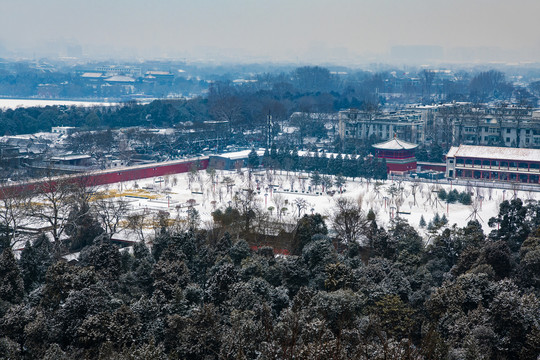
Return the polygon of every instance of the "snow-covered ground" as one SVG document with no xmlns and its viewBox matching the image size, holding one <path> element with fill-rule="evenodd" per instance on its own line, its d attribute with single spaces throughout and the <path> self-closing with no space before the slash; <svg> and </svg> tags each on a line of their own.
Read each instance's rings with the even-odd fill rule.
<svg viewBox="0 0 540 360">
<path fill-rule="evenodd" d="M 128 241 L 151 240 L 158 229 L 157 214 L 161 211 L 168 211 L 170 219 L 181 220 L 172 224 L 184 229 L 189 206 L 194 206 L 200 216 L 199 228 L 209 228 L 213 226 L 212 212 L 217 209 L 225 209 L 230 203 L 233 207 L 235 193 L 241 193 L 246 189 L 252 189 L 256 191 L 255 201 L 259 208 L 277 220 L 278 216 L 277 208 L 285 209 L 279 220 L 293 227 L 298 219 L 298 199 L 306 204 L 300 214 L 319 213 L 328 216 L 332 213 L 337 198 L 341 196 L 350 198 L 361 205 L 365 214 L 371 209 L 375 212 L 378 225 L 388 228 L 393 217 L 399 216 L 415 227 L 428 243 L 433 234 L 419 226 L 421 215 L 428 224 L 438 212 L 441 218 L 444 214 L 448 220 L 448 226 L 455 224 L 460 227 L 465 226 L 468 221 L 475 218 L 480 222 L 486 235 L 492 230 L 488 225 L 489 218 L 497 215 L 500 203 L 515 196 L 525 200 L 539 200 L 540 192 L 481 188 L 422 182 L 417 182 L 414 189 L 413 182 L 388 180 L 380 182 L 368 181 L 364 179 L 347 179 L 341 195 L 335 187 L 323 192 L 320 185 L 315 189 L 311 184 L 309 173 L 252 172 L 250 180 L 247 169 L 243 169 L 241 175 L 235 171 L 216 171 L 213 178 L 205 169 L 195 174 L 186 173 L 119 183 L 99 187 L 93 190 L 109 198 L 124 199 L 128 204 L 130 214 L 144 214 L 143 226 L 138 229 L 126 229 L 127 218 L 123 219 L 114 239 Z M 472 193 L 472 205 L 466 205 L 458 203 L 448 204 L 438 199 L 437 192 L 441 187 L 448 191 L 455 188 L 458 192 L 467 191 Z M 36 232 L 48 225 L 40 221 L 25 219 L 20 224 Z M 27 238 L 23 235 L 17 239 L 14 249 L 21 250 Z M 416 200 L 413 194 L 416 188 Z"/>
<path fill-rule="evenodd" d="M 250 180 L 246 169 L 241 175 L 234 171 L 217 171 L 213 182 L 211 176 L 205 171 L 200 171 L 195 178 L 188 173 L 114 184 L 108 188 L 121 195 L 128 190 L 145 191 L 139 196 L 127 195 L 133 212 L 145 209 L 155 212 L 160 210 L 169 211 L 171 218 L 186 216 L 188 202 L 195 200 L 195 206 L 201 217 L 201 227 L 211 226 L 212 218 L 211 213 L 218 208 L 223 209 L 234 202 L 234 194 L 249 188 L 257 191 L 256 202 L 273 216 L 277 218 L 277 208 L 287 208 L 281 219 L 294 224 L 298 216 L 298 208 L 295 202 L 298 198 L 305 200 L 306 205 L 301 214 L 314 212 L 329 215 L 335 205 L 335 199 L 341 196 L 349 197 L 360 203 L 365 213 L 371 209 L 376 213 L 378 224 L 387 228 L 393 216 L 398 215 L 406 220 L 428 239 L 428 230 L 419 227 L 421 215 L 428 224 L 438 212 L 440 216 L 445 215 L 449 221 L 448 226 L 455 224 L 462 227 L 471 219 L 475 218 L 479 220 L 487 234 L 491 230 L 487 223 L 490 217 L 496 216 L 500 203 L 505 199 L 511 199 L 515 194 L 512 190 L 493 189 L 459 186 L 447 184 L 417 183 L 415 200 L 413 194 L 413 183 L 408 181 L 401 182 L 389 180 L 382 182 L 369 182 L 364 179 L 347 180 L 342 195 L 334 186 L 330 189 L 334 194 L 328 194 L 326 188 L 324 194 L 320 185 L 315 189 L 310 184 L 309 175 L 300 173 L 261 172 L 253 173 Z M 464 205 L 459 203 L 447 204 L 437 198 L 437 192 L 441 187 L 448 191 L 455 188 L 458 192 L 467 191 L 472 193 L 472 205 Z M 531 199 L 539 199 L 540 193 L 529 191 L 520 191 L 515 195 L 524 200 Z M 225 182 L 231 180 L 229 187 Z"/>
</svg>

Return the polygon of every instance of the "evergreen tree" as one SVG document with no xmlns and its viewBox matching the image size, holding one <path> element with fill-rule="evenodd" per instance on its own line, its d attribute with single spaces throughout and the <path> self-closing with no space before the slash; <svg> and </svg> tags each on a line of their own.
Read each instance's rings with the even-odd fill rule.
<svg viewBox="0 0 540 360">
<path fill-rule="evenodd" d="M 332 171 L 332 175 L 335 175 L 343 173 L 343 157 L 341 153 L 339 153 L 336 157 L 334 163 Z"/>
<path fill-rule="evenodd" d="M 381 159 L 379 160 L 374 162 L 375 167 L 374 176 L 375 179 L 386 180 L 388 175 L 386 160 L 387 159 Z"/>
<path fill-rule="evenodd" d="M 278 155 L 277 148 L 275 143 L 272 143 L 270 152 L 270 156 L 272 164 L 271 167 L 273 167 L 275 169 L 279 167 Z"/>
<path fill-rule="evenodd" d="M 19 262 L 20 267 L 25 289 L 28 293 L 32 289 L 34 284 L 40 284 L 44 283 L 47 270 L 53 262 L 53 247 L 45 234 L 41 234 L 32 244 L 27 242 L 24 249 L 22 250 Z"/>
<path fill-rule="evenodd" d="M 343 175 L 347 177 L 350 177 L 354 179 L 357 175 L 357 171 L 356 166 L 357 166 L 356 161 L 352 159 L 350 155 L 347 155 L 343 163 Z"/>
<path fill-rule="evenodd" d="M 271 167 L 271 162 L 270 153 L 268 149 L 265 149 L 265 151 L 263 155 L 262 164 L 263 166 L 267 168 Z"/>
<path fill-rule="evenodd" d="M 333 154 L 332 153 L 328 159 L 325 171 L 326 174 L 335 175 L 334 171 L 335 169 L 335 159 Z"/>
<path fill-rule="evenodd" d="M 317 188 L 321 183 L 322 179 L 318 171 L 315 171 L 311 176 L 311 184 L 314 188 L 315 191 Z"/>
<path fill-rule="evenodd" d="M 319 171 L 320 157 L 318 151 L 315 151 L 311 162 L 310 164 L 309 171 Z"/>
<path fill-rule="evenodd" d="M 365 162 L 363 157 L 359 155 L 356 161 L 356 174 L 355 172 L 356 177 L 364 178 L 367 177 L 366 174 Z"/>
<path fill-rule="evenodd" d="M 24 283 L 18 266 L 13 253 L 12 249 L 8 247 L 4 249 L 0 255 L 0 300 L 3 301 L 13 303 L 18 303 L 22 300 L 24 293 Z"/>
<path fill-rule="evenodd" d="M 432 221 L 434 226 L 437 227 L 441 224 L 440 223 L 441 219 L 439 214 L 437 213 L 436 213 Z"/>
<path fill-rule="evenodd" d="M 253 147 L 252 149 L 248 155 L 248 159 L 247 164 L 250 169 L 253 169 L 258 167 L 259 165 L 259 157 L 257 153 Z"/>
<path fill-rule="evenodd" d="M 317 171 L 319 171 L 321 173 L 325 173 L 327 169 L 328 165 L 328 159 L 325 153 L 321 153 L 318 160 L 317 164 L 314 170 Z"/>
<path fill-rule="evenodd" d="M 422 214 L 420 220 L 419 225 L 422 229 L 423 228 L 426 226 L 426 222 L 423 215 Z"/>
<path fill-rule="evenodd" d="M 448 224 L 448 220 L 445 214 L 443 214 L 440 220 L 440 225 L 444 226 L 444 225 Z"/>
<path fill-rule="evenodd" d="M 334 182 L 336 187 L 342 192 L 342 188 L 345 183 L 345 181 L 344 177 L 340 174 L 338 174 L 335 178 Z"/>
<path fill-rule="evenodd" d="M 292 170 L 295 171 L 299 170 L 300 166 L 300 160 L 298 152 L 298 150 L 295 146 L 295 149 L 294 147 L 291 154 L 292 166 Z"/>
</svg>

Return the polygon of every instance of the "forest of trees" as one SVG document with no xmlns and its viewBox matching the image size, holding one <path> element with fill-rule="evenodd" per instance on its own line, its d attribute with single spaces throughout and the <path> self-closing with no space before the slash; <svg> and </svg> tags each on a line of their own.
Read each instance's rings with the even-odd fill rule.
<svg viewBox="0 0 540 360">
<path fill-rule="evenodd" d="M 179 232 L 162 221 L 150 249 L 140 241 L 129 251 L 121 251 L 105 236 L 98 236 L 83 249 L 77 262 L 68 262 L 60 258 L 56 247 L 43 235 L 28 243 L 17 260 L 10 246 L 4 246 L 0 256 L 0 358 L 9 359 L 406 359 L 536 359 L 540 351 L 540 204 L 513 199 L 502 203 L 498 215 L 488 221 L 494 230 L 486 236 L 477 220 L 462 227 L 453 226 L 434 231 L 428 246 L 409 224 L 397 217 L 388 228 L 379 227 L 374 213 L 363 214 L 354 202 L 342 198 L 328 222 L 320 214 L 306 215 L 299 219 L 293 235 L 293 255 L 276 257 L 272 248 L 262 247 L 254 251 L 243 238 L 244 233 L 218 223 L 213 230 L 196 229 L 196 221 L 189 230 Z M 86 217 L 83 226 L 101 227 L 96 218 Z M 249 216 L 249 212 L 238 211 L 239 216 Z"/>
</svg>

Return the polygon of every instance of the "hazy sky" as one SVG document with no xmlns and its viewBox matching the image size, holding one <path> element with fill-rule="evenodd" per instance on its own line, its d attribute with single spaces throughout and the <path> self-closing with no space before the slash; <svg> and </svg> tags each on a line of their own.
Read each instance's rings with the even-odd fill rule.
<svg viewBox="0 0 540 360">
<path fill-rule="evenodd" d="M 126 51 L 146 57 L 177 56 L 196 56 L 207 53 L 215 54 L 237 52 L 280 59 L 300 59 L 305 56 L 329 53 L 347 55 L 386 54 L 393 45 L 439 45 L 447 49 L 459 47 L 495 47 L 535 56 L 540 55 L 540 0 L 301 0 L 143 0 L 2 0 L 0 15 L 0 43 L 8 50 L 23 48 L 44 51 L 53 44 L 68 42 L 80 44 L 86 54 L 111 51 Z"/>
</svg>

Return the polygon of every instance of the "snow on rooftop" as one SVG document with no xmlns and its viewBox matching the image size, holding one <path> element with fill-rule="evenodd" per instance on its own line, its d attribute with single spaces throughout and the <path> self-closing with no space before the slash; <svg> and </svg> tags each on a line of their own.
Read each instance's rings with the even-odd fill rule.
<svg viewBox="0 0 540 360">
<path fill-rule="evenodd" d="M 418 145 L 394 138 L 390 140 L 385 142 L 384 142 L 372 145 L 373 147 L 377 149 L 390 150 L 408 150 L 416 148 Z"/>
<path fill-rule="evenodd" d="M 100 72 L 86 72 L 81 75 L 81 77 L 86 78 L 99 78 L 103 77 L 103 74 Z"/>
<path fill-rule="evenodd" d="M 225 158 L 232 160 L 244 159 L 247 158 L 251 150 L 244 150 L 240 151 L 213 155 L 218 157 Z M 265 151 L 261 150 L 256 150 L 258 156 L 263 156 Z"/>
<path fill-rule="evenodd" d="M 447 159 L 449 157 L 455 157 L 455 154 L 459 148 L 459 147 L 452 146 L 449 150 L 447 154 L 446 155 Z"/>
<path fill-rule="evenodd" d="M 88 159 L 92 157 L 90 155 L 78 154 L 74 154 L 72 155 L 68 155 L 51 157 L 51 160 L 56 161 L 66 161 L 75 160 Z"/>
<path fill-rule="evenodd" d="M 135 79 L 131 77 L 128 76 L 116 75 L 105 79 L 105 81 L 110 82 L 135 82 Z"/>
<path fill-rule="evenodd" d="M 495 147 L 485 146 L 464 145 L 460 145 L 452 155 L 446 155 L 453 157 L 463 157 L 489 159 L 510 160 L 536 161 L 536 162 L 540 161 L 540 149 L 518 148 Z"/>
</svg>

